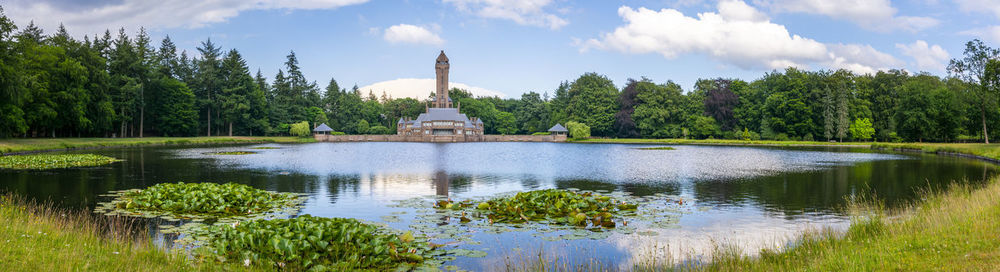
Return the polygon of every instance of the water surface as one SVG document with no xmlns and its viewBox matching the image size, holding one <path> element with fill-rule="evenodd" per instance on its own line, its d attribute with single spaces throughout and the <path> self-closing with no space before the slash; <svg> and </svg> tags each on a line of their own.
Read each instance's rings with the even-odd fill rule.
<svg viewBox="0 0 1000 272">
<path fill-rule="evenodd" d="M 0 170 L 0 188 L 69 207 L 93 208 L 100 195 L 112 190 L 142 188 L 162 182 L 237 182 L 268 190 L 304 193 L 309 196 L 302 213 L 330 217 L 348 217 L 384 223 L 395 229 L 410 229 L 427 215 L 411 207 L 398 207 L 399 201 L 437 196 L 455 199 L 483 198 L 511 192 L 550 188 L 572 188 L 638 196 L 658 196 L 682 202 L 669 226 L 636 223 L 637 229 L 655 232 L 655 236 L 615 233 L 604 239 L 545 241 L 529 230 L 496 234 L 444 220 L 436 225 L 458 228 L 470 238 L 450 246 L 485 251 L 487 258 L 460 257 L 447 263 L 471 270 L 489 270 L 542 254 L 570 265 L 596 261 L 622 269 L 654 259 L 681 260 L 710 253 L 716 245 L 737 244 L 752 253 L 761 247 L 779 247 L 805 229 L 844 228 L 849 221 L 843 209 L 847 197 L 873 195 L 891 206 L 915 200 L 921 190 L 941 188 L 955 181 L 976 183 L 997 172 L 992 164 L 968 159 L 926 155 L 875 153 L 865 149 L 831 148 L 779 148 L 696 146 L 673 146 L 677 150 L 639 150 L 647 145 L 542 143 L 315 143 L 193 147 L 139 147 L 85 151 L 119 158 L 125 161 L 102 167 L 36 171 Z M 258 146 L 272 146 L 280 149 L 262 149 L 251 155 L 205 155 L 210 152 L 241 151 Z"/>
</svg>

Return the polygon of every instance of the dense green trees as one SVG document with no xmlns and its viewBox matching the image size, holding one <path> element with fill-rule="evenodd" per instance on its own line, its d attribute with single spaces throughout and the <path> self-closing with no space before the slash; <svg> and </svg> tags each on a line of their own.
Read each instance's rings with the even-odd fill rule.
<svg viewBox="0 0 1000 272">
<path fill-rule="evenodd" d="M 295 123 L 296 133 L 324 122 L 336 131 L 353 134 L 377 134 L 394 133 L 399 118 L 414 118 L 425 110 L 426 102 L 412 98 L 395 98 L 354 87 L 345 89 L 332 77 L 323 89 L 303 76 L 296 54 L 292 51 L 270 81 L 259 69 L 254 75 L 237 49 L 224 49 L 210 40 L 203 41 L 191 55 L 178 49 L 168 36 L 155 47 L 143 29 L 131 36 L 123 30 L 75 40 L 63 26 L 50 35 L 31 23 L 20 30 L 12 21 L 0 15 L 0 137 L 61 137 L 94 136 L 103 137 L 221 135 L 288 135 Z M 690 91 L 670 81 L 659 83 L 647 78 L 626 81 L 620 90 L 608 77 L 590 72 L 570 81 L 564 81 L 549 92 L 527 92 L 516 98 L 476 97 L 461 88 L 448 91 L 462 113 L 482 119 L 489 134 L 530 134 L 543 131 L 560 122 L 580 136 L 666 138 L 787 139 L 804 140 L 953 141 L 988 140 L 989 131 L 1000 128 L 1000 51 L 975 40 L 968 42 L 963 58 L 950 61 L 946 78 L 894 69 L 861 76 L 845 70 L 827 71 L 807 71 L 794 68 L 767 73 L 753 81 L 719 78 L 698 80 Z"/>
</svg>

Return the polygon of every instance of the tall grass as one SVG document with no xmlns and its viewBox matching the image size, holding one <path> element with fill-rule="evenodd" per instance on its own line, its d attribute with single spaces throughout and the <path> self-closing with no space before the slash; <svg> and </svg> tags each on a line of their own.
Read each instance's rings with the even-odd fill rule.
<svg viewBox="0 0 1000 272">
<path fill-rule="evenodd" d="M 220 269 L 213 264 L 197 265 L 182 254 L 166 251 L 155 246 L 150 240 L 145 224 L 135 219 L 92 215 L 89 211 L 77 211 L 58 208 L 50 202 L 41 203 L 27 200 L 20 196 L 8 193 L 0 195 L 0 271 L 183 271 Z"/>
</svg>

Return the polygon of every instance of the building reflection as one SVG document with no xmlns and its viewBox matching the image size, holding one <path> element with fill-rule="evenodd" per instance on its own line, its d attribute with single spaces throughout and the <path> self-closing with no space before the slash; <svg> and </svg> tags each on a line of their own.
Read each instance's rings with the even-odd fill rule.
<svg viewBox="0 0 1000 272">
<path fill-rule="evenodd" d="M 435 188 L 437 196 L 445 197 L 449 197 L 450 178 L 446 172 L 442 170 L 437 170 L 433 176 L 433 181 Z"/>
</svg>

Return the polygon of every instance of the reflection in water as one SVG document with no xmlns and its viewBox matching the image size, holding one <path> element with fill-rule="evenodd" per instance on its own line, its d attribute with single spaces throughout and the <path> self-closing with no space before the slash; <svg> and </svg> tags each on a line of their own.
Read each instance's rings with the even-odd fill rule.
<svg viewBox="0 0 1000 272">
<path fill-rule="evenodd" d="M 272 145 L 281 149 L 260 150 L 259 154 L 240 156 L 212 156 L 204 152 L 243 150 L 247 147 L 229 146 L 189 148 L 159 147 L 110 149 L 86 151 L 125 159 L 118 163 L 101 167 L 36 171 L 0 170 L 0 189 L 71 207 L 93 207 L 98 195 L 113 190 L 140 188 L 163 182 L 235 182 L 273 191 L 305 193 L 310 197 L 301 213 L 319 216 L 348 217 L 380 222 L 384 216 L 398 216 L 401 222 L 386 222 L 392 228 L 407 229 L 415 218 L 415 210 L 389 207 L 396 201 L 429 196 L 449 197 L 456 200 L 491 197 L 501 193 L 550 188 L 573 188 L 627 193 L 637 196 L 667 195 L 694 203 L 694 210 L 677 218 L 676 228 L 656 229 L 657 236 L 614 235 L 604 240 L 542 241 L 527 231 L 497 234 L 471 233 L 481 245 L 459 245 L 464 248 L 488 251 L 487 258 L 460 258 L 452 262 L 464 269 L 481 270 L 504 266 L 505 258 L 512 254 L 530 257 L 542 253 L 573 263 L 586 263 L 591 256 L 622 268 L 656 257 L 694 255 L 711 252 L 717 244 L 735 243 L 752 253 L 761 247 L 777 247 L 803 230 L 825 227 L 842 228 L 849 223 L 840 209 L 851 196 L 872 195 L 892 206 L 916 199 L 920 190 L 940 188 L 957 179 L 977 183 L 998 171 L 992 164 L 959 158 L 872 153 L 845 153 L 846 149 L 830 148 L 787 149 L 732 147 L 676 146 L 676 150 L 637 150 L 635 145 L 595 145 L 543 143 L 472 143 L 450 144 L 401 143 L 318 143 L 293 145 Z"/>
</svg>

